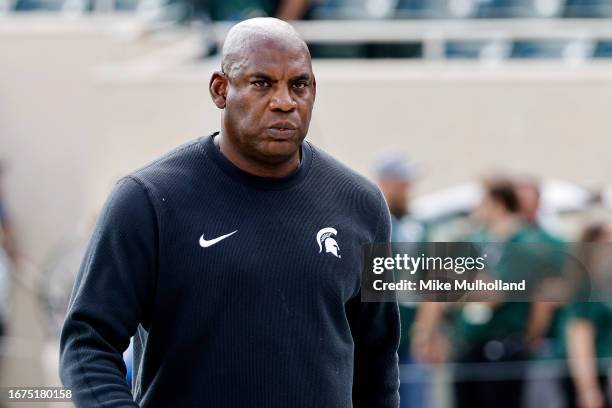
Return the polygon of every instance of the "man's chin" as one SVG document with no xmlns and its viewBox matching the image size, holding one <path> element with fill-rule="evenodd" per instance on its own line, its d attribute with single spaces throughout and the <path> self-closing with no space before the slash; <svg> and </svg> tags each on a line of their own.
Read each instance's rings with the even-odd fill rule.
<svg viewBox="0 0 612 408">
<path fill-rule="evenodd" d="M 280 140 L 266 141 L 259 146 L 258 153 L 263 158 L 269 163 L 274 164 L 279 164 L 292 159 L 299 153 L 300 143 L 295 140 L 287 139 L 285 140 Z"/>
</svg>

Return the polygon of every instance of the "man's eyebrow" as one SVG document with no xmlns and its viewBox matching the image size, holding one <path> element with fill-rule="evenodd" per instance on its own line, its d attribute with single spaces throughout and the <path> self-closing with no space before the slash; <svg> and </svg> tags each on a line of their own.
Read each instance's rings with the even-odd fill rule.
<svg viewBox="0 0 612 408">
<path fill-rule="evenodd" d="M 267 81 L 272 81 L 272 77 L 269 75 L 265 73 L 259 72 L 255 72 L 248 75 L 249 78 L 262 79 L 269 80 Z"/>
<path fill-rule="evenodd" d="M 271 82 L 274 82 L 273 78 L 269 75 L 265 73 L 261 72 L 255 72 L 248 75 L 248 78 L 253 79 L 262 79 L 267 80 Z M 303 73 L 291 78 L 292 83 L 293 82 L 300 81 L 310 81 L 312 76 L 308 73 Z"/>
<path fill-rule="evenodd" d="M 302 80 L 310 81 L 311 79 L 311 75 L 308 73 L 304 73 L 302 74 L 296 76 L 291 79 L 293 81 L 304 81 Z"/>
</svg>

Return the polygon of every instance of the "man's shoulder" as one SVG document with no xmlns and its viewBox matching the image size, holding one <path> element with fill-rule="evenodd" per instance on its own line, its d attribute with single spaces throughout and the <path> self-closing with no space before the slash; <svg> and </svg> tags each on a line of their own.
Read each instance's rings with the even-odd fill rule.
<svg viewBox="0 0 612 408">
<path fill-rule="evenodd" d="M 311 147 L 313 154 L 314 169 L 317 179 L 323 179 L 332 186 L 336 192 L 347 192 L 364 194 L 373 200 L 378 204 L 383 196 L 376 184 L 361 174 L 352 169 L 322 149 L 307 141 Z"/>
<path fill-rule="evenodd" d="M 128 176 L 144 184 L 152 184 L 159 186 L 168 183 L 174 183 L 178 180 L 188 178 L 191 173 L 195 171 L 206 162 L 203 151 L 202 144 L 203 136 L 190 140 L 174 148 L 168 152 L 156 158 L 144 165 L 131 172 Z"/>
</svg>

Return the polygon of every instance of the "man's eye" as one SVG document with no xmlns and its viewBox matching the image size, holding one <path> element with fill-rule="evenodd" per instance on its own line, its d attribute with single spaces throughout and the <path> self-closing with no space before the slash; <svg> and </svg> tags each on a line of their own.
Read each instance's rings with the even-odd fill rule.
<svg viewBox="0 0 612 408">
<path fill-rule="evenodd" d="M 256 80 L 258 81 L 253 81 L 252 84 L 256 87 L 267 87 L 269 86 L 269 82 L 264 80 Z"/>
<path fill-rule="evenodd" d="M 293 85 L 295 87 L 293 88 L 301 89 L 305 88 L 309 85 L 308 84 L 307 82 L 298 82 Z"/>
</svg>

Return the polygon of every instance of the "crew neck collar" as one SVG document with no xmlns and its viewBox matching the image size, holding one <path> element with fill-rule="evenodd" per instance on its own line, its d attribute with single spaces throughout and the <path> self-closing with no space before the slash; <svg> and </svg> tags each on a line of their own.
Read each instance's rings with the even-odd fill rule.
<svg viewBox="0 0 612 408">
<path fill-rule="evenodd" d="M 292 187 L 302 181 L 309 171 L 312 159 L 312 153 L 310 144 L 305 141 L 300 145 L 301 157 L 301 161 L 299 166 L 293 173 L 288 176 L 279 178 L 263 177 L 246 172 L 238 167 L 223 155 L 219 148 L 214 143 L 214 137 L 220 133 L 216 132 L 201 139 L 201 143 L 205 152 L 215 163 L 222 171 L 236 181 L 247 186 L 260 189 L 280 190 Z"/>
</svg>

